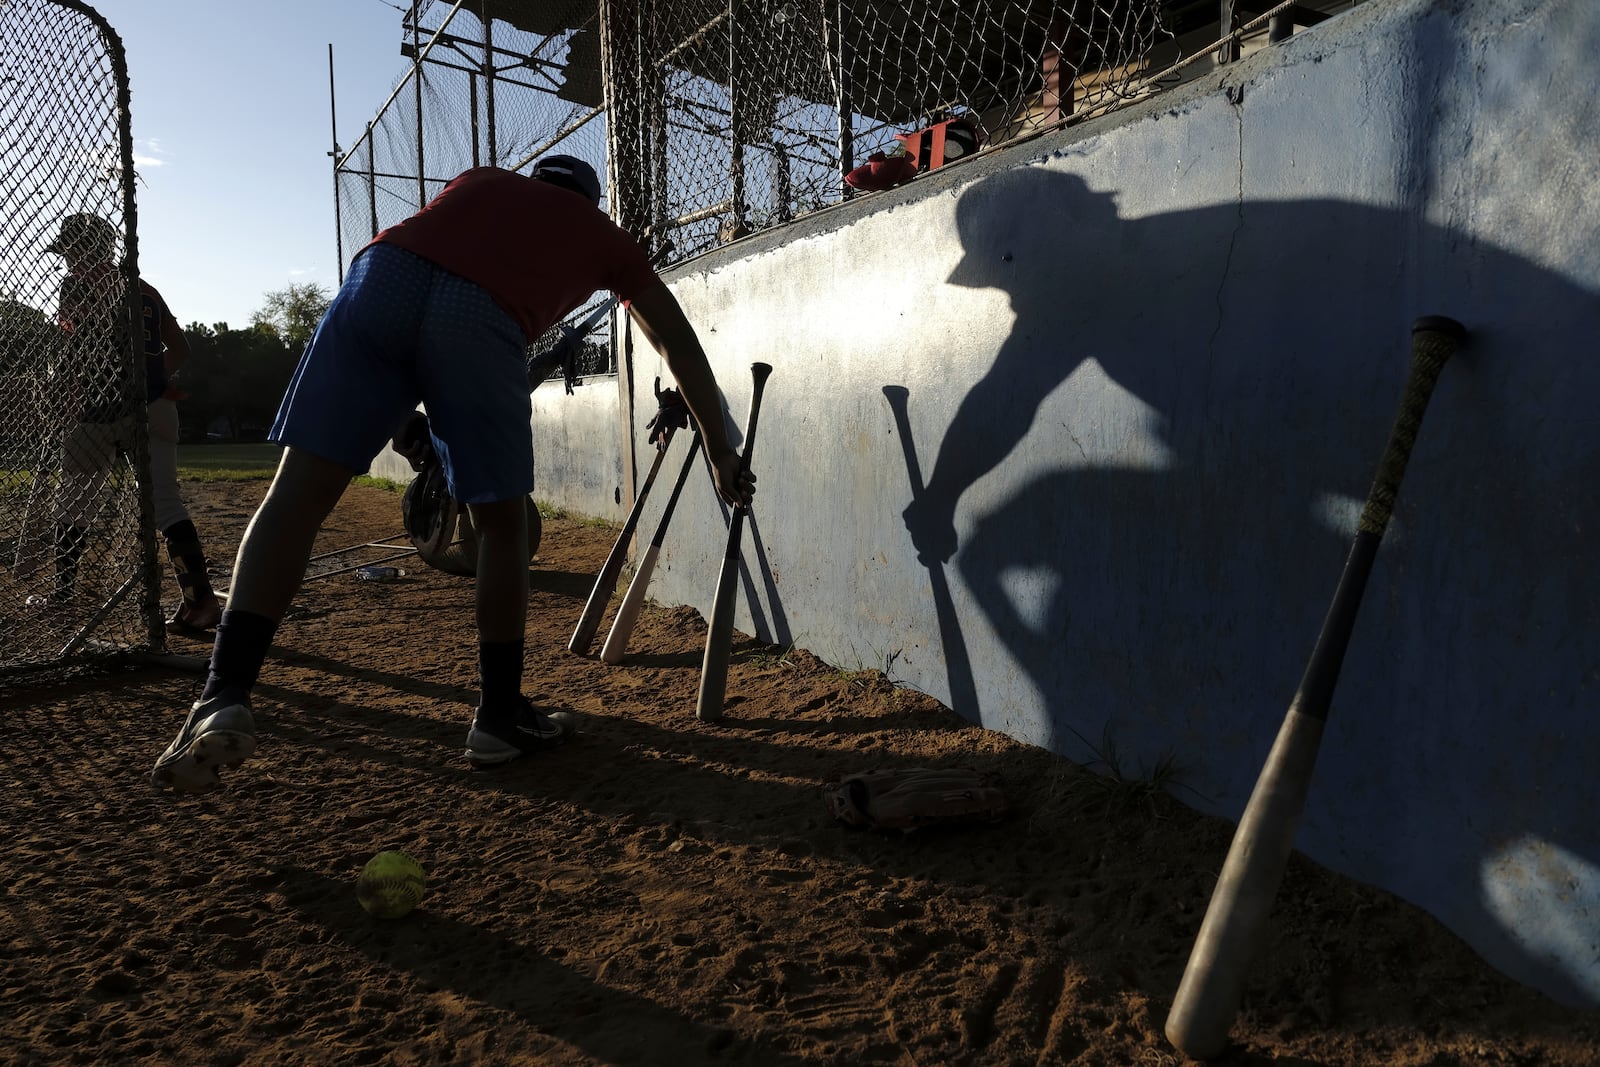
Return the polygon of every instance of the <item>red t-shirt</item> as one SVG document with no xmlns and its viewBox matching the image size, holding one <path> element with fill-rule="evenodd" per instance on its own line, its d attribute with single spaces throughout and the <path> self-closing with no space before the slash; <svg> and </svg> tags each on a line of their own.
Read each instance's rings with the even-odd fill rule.
<svg viewBox="0 0 1600 1067">
<path fill-rule="evenodd" d="M 379 233 L 373 240 L 402 247 L 482 287 L 518 322 L 530 343 L 603 288 L 628 301 L 658 282 L 644 248 L 582 195 L 534 178 L 497 168 L 477 167 L 458 175 L 416 215 Z"/>
</svg>

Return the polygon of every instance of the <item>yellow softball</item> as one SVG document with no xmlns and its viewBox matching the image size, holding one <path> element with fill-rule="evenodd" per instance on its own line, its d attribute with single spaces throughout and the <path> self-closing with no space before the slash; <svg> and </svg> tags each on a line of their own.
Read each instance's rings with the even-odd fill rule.
<svg viewBox="0 0 1600 1067">
<path fill-rule="evenodd" d="M 416 906 L 424 894 L 426 882 L 425 872 L 417 861 L 403 851 L 382 851 L 367 862 L 357 882 L 357 894 L 359 902 L 366 911 L 378 918 L 395 919 L 404 916 Z"/>
</svg>

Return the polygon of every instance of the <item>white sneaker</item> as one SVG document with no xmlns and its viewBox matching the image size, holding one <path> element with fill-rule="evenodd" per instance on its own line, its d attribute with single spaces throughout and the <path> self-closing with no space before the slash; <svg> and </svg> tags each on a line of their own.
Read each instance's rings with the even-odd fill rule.
<svg viewBox="0 0 1600 1067">
<path fill-rule="evenodd" d="M 576 734 L 576 716 L 570 712 L 545 713 L 536 708 L 524 697 L 521 705 L 511 716 L 502 717 L 486 717 L 481 706 L 477 711 L 467 739 L 466 756 L 472 767 L 480 769 L 502 765 L 532 752 L 562 744 Z"/>
<path fill-rule="evenodd" d="M 236 767 L 252 756 L 256 748 L 255 727 L 247 701 L 218 696 L 194 704 L 180 732 L 159 758 L 152 773 L 152 781 L 159 788 L 171 788 L 176 794 L 209 793 L 220 785 L 219 769 Z"/>
</svg>

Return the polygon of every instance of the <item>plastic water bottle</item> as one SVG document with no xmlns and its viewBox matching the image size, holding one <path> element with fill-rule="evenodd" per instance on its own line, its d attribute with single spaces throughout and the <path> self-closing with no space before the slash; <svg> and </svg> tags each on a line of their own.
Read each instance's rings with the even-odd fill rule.
<svg viewBox="0 0 1600 1067">
<path fill-rule="evenodd" d="M 359 580 L 372 581 L 391 581 L 405 575 L 405 570 L 392 566 L 377 566 L 364 566 L 356 570 L 355 574 Z"/>
</svg>

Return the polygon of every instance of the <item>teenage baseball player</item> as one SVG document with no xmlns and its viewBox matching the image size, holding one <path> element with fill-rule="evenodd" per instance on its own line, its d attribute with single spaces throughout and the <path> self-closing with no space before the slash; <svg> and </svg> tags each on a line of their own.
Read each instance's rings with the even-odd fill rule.
<svg viewBox="0 0 1600 1067">
<path fill-rule="evenodd" d="M 108 221 L 93 214 L 71 214 L 63 220 L 57 237 L 45 250 L 62 255 L 68 268 L 60 287 L 58 318 L 67 353 L 60 372 L 61 396 L 75 421 L 62 446 L 60 483 L 55 502 L 55 578 L 50 596 L 29 598 L 35 606 L 74 598 L 79 565 L 102 492 L 119 455 L 132 456 L 132 432 L 141 407 L 134 398 L 130 370 L 123 358 L 126 315 L 122 277 L 114 262 L 117 233 Z M 215 627 L 222 610 L 211 586 L 203 548 L 180 491 L 177 472 L 178 417 L 170 380 L 191 354 L 185 336 L 158 290 L 141 279 L 142 349 L 145 358 L 150 482 L 156 527 L 162 532 L 183 598 L 167 626 L 172 632 L 197 631 Z"/>
<path fill-rule="evenodd" d="M 358 254 L 292 378 L 269 439 L 285 446 L 281 465 L 239 548 L 228 604 L 219 624 L 205 688 L 152 771 L 155 785 L 182 793 L 206 792 L 219 786 L 219 768 L 236 766 L 257 751 L 250 696 L 275 632 L 302 580 L 315 535 L 351 480 L 394 438 L 398 450 L 414 459 L 424 440 L 440 457 L 451 496 L 468 506 L 480 541 L 474 592 L 481 695 L 465 743 L 473 767 L 495 766 L 564 740 L 563 726 L 521 695 L 529 577 L 525 498 L 533 489 L 531 409 L 524 357 L 526 348 L 598 290 L 608 289 L 629 302 L 634 321 L 669 364 L 713 467 L 717 493 L 730 505 L 748 504 L 755 486 L 726 437 L 720 392 L 696 334 L 639 244 L 598 208 L 602 188 L 592 167 L 571 156 L 544 157 L 527 175 L 484 166 L 461 173 L 418 213 L 381 233 Z M 411 437 L 418 402 L 427 410 L 427 432 Z"/>
</svg>

